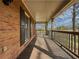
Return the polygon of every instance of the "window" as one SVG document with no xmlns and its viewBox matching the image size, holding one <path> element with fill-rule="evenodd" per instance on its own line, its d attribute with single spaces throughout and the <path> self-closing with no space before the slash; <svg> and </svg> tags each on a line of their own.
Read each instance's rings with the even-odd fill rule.
<svg viewBox="0 0 79 59">
<path fill-rule="evenodd" d="M 34 25 L 31 21 L 31 36 L 33 36 L 33 32 L 34 28 L 33 30 Z"/>
<path fill-rule="evenodd" d="M 28 19 L 25 15 L 25 13 L 23 9 L 21 7 L 20 10 L 20 41 L 21 45 L 24 43 L 28 40 L 28 25 L 27 27 L 28 23 Z"/>
</svg>

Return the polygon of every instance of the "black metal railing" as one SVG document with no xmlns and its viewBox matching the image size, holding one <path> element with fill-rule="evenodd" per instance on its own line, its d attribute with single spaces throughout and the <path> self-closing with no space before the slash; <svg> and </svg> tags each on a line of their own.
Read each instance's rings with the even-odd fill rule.
<svg viewBox="0 0 79 59">
<path fill-rule="evenodd" d="M 53 40 L 57 42 L 62 46 L 68 50 L 72 53 L 79 58 L 79 32 L 67 31 L 62 31 L 52 30 L 52 36 Z"/>
</svg>

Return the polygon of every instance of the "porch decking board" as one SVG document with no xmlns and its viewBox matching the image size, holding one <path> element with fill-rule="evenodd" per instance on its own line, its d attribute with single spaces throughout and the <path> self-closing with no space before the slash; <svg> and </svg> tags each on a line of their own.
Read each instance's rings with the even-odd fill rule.
<svg viewBox="0 0 79 59">
<path fill-rule="evenodd" d="M 42 37 L 37 37 L 37 40 L 34 46 L 33 50 L 31 54 L 30 59 L 73 59 L 65 52 L 57 45 L 51 40 L 49 39 L 45 39 Z"/>
</svg>

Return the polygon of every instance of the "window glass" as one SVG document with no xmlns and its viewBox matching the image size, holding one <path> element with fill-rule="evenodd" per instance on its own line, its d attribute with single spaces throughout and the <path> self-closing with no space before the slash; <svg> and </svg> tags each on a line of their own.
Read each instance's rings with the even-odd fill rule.
<svg viewBox="0 0 79 59">
<path fill-rule="evenodd" d="M 25 14 L 24 10 L 21 8 L 20 9 L 20 43 L 21 45 L 25 43 L 25 41 L 28 41 L 28 30 L 27 27 L 28 29 L 27 23 L 28 25 L 28 19 Z"/>
<path fill-rule="evenodd" d="M 34 25 L 31 21 L 31 36 L 33 36 L 33 32 L 34 28 L 33 30 Z"/>
</svg>

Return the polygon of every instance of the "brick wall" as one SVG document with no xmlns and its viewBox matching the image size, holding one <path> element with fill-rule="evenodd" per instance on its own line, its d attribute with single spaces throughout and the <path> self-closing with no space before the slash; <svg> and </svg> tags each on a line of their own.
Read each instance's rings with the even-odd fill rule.
<svg viewBox="0 0 79 59">
<path fill-rule="evenodd" d="M 13 0 L 13 4 L 12 2 L 9 6 L 4 5 L 2 2 L 2 0 L 0 0 L 0 59 L 15 59 L 14 55 L 15 56 L 17 52 L 17 50 L 18 50 L 20 46 L 20 41 L 19 43 L 20 37 L 20 21 L 19 8 L 20 4 L 19 6 L 19 0 Z"/>
</svg>

